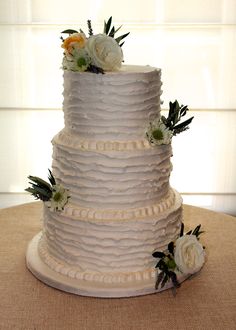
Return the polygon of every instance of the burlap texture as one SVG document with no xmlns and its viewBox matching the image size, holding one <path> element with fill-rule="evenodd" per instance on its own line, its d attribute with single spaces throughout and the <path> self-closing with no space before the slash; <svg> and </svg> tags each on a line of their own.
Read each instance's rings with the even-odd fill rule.
<svg viewBox="0 0 236 330">
<path fill-rule="evenodd" d="M 49 287 L 37 280 L 27 269 L 25 265 L 25 254 L 28 243 L 41 228 L 41 204 L 37 202 L 0 210 L 1 239 L 0 244 L 0 329 L 30 329 L 65 330 L 78 329 L 84 330 L 95 329 L 149 330 L 156 329 L 213 329 L 236 329 L 236 218 L 229 216 L 190 206 L 184 206 L 184 219 L 187 228 L 192 228 L 201 223 L 205 232 L 201 240 L 206 247 L 207 255 L 207 261 L 200 274 L 191 280 L 185 281 L 177 292 L 177 296 L 173 298 L 171 290 L 156 294 L 132 298 L 110 299 L 88 298 L 66 293 Z"/>
</svg>

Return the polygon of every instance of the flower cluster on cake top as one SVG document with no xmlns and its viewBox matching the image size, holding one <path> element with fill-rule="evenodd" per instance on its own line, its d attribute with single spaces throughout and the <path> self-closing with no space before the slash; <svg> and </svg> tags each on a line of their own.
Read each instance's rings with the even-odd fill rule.
<svg viewBox="0 0 236 330">
<path fill-rule="evenodd" d="M 81 29 L 78 31 L 70 29 L 62 31 L 63 34 L 68 34 L 70 35 L 66 38 L 61 37 L 62 41 L 62 47 L 64 50 L 63 64 L 62 65 L 64 70 L 77 71 L 82 72 L 87 71 L 97 73 L 103 73 L 107 71 L 115 71 L 119 69 L 123 61 L 123 53 L 121 48 L 124 43 L 123 39 L 128 36 L 129 32 L 116 38 L 115 34 L 119 31 L 122 26 L 115 28 L 112 24 L 112 17 L 110 17 L 107 22 L 105 20 L 104 25 L 103 33 L 93 34 L 93 31 L 90 20 L 87 21 L 88 27 L 88 38 L 86 35 Z"/>
</svg>

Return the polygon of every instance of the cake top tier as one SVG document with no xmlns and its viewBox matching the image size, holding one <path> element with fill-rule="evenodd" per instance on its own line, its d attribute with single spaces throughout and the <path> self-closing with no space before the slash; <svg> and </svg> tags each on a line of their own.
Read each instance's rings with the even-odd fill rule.
<svg viewBox="0 0 236 330">
<path fill-rule="evenodd" d="M 61 37 L 64 53 L 62 66 L 64 70 L 64 97 L 65 129 L 70 133 L 79 135 L 85 139 L 108 141 L 132 141 L 143 140 L 145 135 L 151 145 L 169 144 L 173 136 L 187 129 L 193 117 L 179 124 L 178 123 L 188 110 L 187 106 L 180 105 L 177 101 L 170 103 L 170 107 L 168 117 L 160 116 L 161 70 L 150 66 L 123 65 L 123 49 L 124 39 L 129 33 L 124 34 L 117 37 L 116 34 L 122 26 L 116 28 L 112 24 L 112 16 L 104 24 L 103 33 L 94 34 L 90 20 L 88 20 L 88 32 L 87 36 L 80 28 L 79 31 L 69 29 L 62 32 L 67 38 Z"/>
<path fill-rule="evenodd" d="M 152 119 L 160 116 L 161 74 L 161 70 L 147 66 L 138 66 L 124 65 L 119 71 L 107 72 L 104 74 L 96 74 L 89 72 L 80 72 L 64 71 L 64 101 L 63 106 L 65 122 L 65 129 L 71 134 L 75 134 L 85 139 L 101 141 L 133 141 L 145 139 L 145 131 Z"/>
</svg>

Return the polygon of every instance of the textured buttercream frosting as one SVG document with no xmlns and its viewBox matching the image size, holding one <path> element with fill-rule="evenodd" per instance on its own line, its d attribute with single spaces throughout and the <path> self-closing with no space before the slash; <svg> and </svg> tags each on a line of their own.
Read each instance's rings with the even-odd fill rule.
<svg viewBox="0 0 236 330">
<path fill-rule="evenodd" d="M 121 208 L 140 207 L 156 203 L 164 197 L 168 193 L 169 187 L 169 177 L 172 166 L 170 160 L 172 152 L 170 145 L 164 145 L 156 149 L 146 145 L 142 148 L 134 148 L 130 150 L 123 150 L 118 146 L 118 150 L 105 150 L 81 148 L 76 142 L 80 140 L 77 136 L 68 135 L 62 131 L 54 140 L 53 165 L 54 174 L 58 179 L 70 192 L 71 202 L 82 206 L 94 208 Z"/>
<path fill-rule="evenodd" d="M 123 66 L 121 70 L 116 72 L 108 72 L 103 75 L 86 72 L 64 72 L 64 101 L 63 105 L 65 128 L 53 138 L 53 173 L 57 181 L 69 190 L 70 199 L 62 213 L 52 212 L 45 206 L 43 234 L 39 246 L 39 252 L 42 259 L 53 270 L 70 277 L 92 281 L 116 283 L 134 281 L 141 281 L 151 277 L 155 281 L 153 250 L 165 250 L 169 242 L 179 236 L 182 215 L 180 195 L 169 186 L 169 178 L 172 167 L 170 160 L 172 153 L 171 145 L 150 146 L 145 137 L 145 131 L 151 119 L 160 117 L 161 70 L 147 66 Z"/>
<path fill-rule="evenodd" d="M 40 254 L 44 261 L 53 269 L 74 278 L 80 278 L 89 279 L 95 281 L 100 281 L 105 278 L 114 282 L 127 281 L 131 279 L 134 281 L 143 279 L 153 277 L 155 261 L 151 254 L 156 250 L 165 250 L 170 241 L 177 238 L 180 230 L 181 210 L 181 206 L 182 200 L 178 193 L 171 191 L 173 195 L 167 203 L 163 202 L 163 207 L 162 212 L 158 207 L 148 215 L 145 211 L 136 213 L 133 209 L 133 217 L 128 219 L 129 214 L 132 210 L 127 210 L 127 219 L 123 213 L 122 218 L 108 219 L 103 218 L 99 219 L 96 215 L 92 217 L 89 213 L 77 211 L 76 216 L 71 216 L 66 212 L 62 215 L 52 212 L 45 207 L 44 220 L 44 231 L 40 246 Z"/>
<path fill-rule="evenodd" d="M 160 81 L 161 70 L 146 66 L 147 67 L 134 66 L 124 66 L 122 70 L 117 72 L 111 72 L 104 74 L 82 73 L 67 71 L 64 72 L 64 101 L 63 105 L 66 130 L 71 133 L 77 134 L 81 137 L 98 141 L 102 140 L 107 141 L 113 140 L 117 141 L 142 139 L 146 128 L 151 119 L 159 115 L 160 111 L 161 80 Z"/>
</svg>

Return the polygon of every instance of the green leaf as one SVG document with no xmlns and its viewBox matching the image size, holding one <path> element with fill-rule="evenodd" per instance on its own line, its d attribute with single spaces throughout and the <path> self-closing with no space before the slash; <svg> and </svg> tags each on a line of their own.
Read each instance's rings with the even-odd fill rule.
<svg viewBox="0 0 236 330">
<path fill-rule="evenodd" d="M 180 237 L 182 237 L 184 233 L 184 224 L 185 223 L 181 222 L 181 226 Z"/>
<path fill-rule="evenodd" d="M 52 186 L 57 184 L 56 183 L 56 182 L 54 177 L 50 169 L 48 169 L 49 173 L 48 177 L 49 181 L 50 182 Z"/>
<path fill-rule="evenodd" d="M 121 40 L 127 37 L 130 33 L 131 32 L 129 32 L 125 34 L 120 36 L 120 37 L 114 39 L 117 41 L 118 45 L 119 44 Z"/>
<path fill-rule="evenodd" d="M 200 231 L 201 225 L 201 224 L 197 226 L 193 231 L 192 235 L 194 235 L 198 238 L 203 232 L 204 234 L 204 231 Z"/>
<path fill-rule="evenodd" d="M 171 279 L 174 286 L 175 287 L 177 288 L 180 287 L 180 284 L 177 279 L 176 273 L 172 271 L 169 271 L 169 275 Z"/>
<path fill-rule="evenodd" d="M 109 36 L 112 37 L 114 37 L 115 31 L 114 25 L 109 33 Z"/>
<path fill-rule="evenodd" d="M 50 193 L 37 186 L 33 185 L 33 186 L 26 189 L 24 190 L 30 193 L 37 199 L 39 199 L 43 201 L 48 201 L 51 197 L 52 193 Z"/>
<path fill-rule="evenodd" d="M 161 118 L 162 123 L 164 123 L 167 127 L 167 118 L 166 120 L 165 116 L 162 115 Z"/>
<path fill-rule="evenodd" d="M 201 223 L 200 225 L 196 226 L 197 227 L 193 230 L 192 235 L 197 235 L 201 227 Z"/>
<path fill-rule="evenodd" d="M 72 29 L 68 29 L 63 31 L 60 33 L 65 33 L 69 34 L 78 33 L 78 31 Z"/>
<path fill-rule="evenodd" d="M 173 135 L 176 135 L 188 129 L 188 126 L 191 122 L 194 117 L 192 117 L 189 119 L 177 125 L 178 122 L 180 122 L 183 116 L 186 115 L 187 111 L 189 110 L 187 106 L 182 105 L 180 106 L 178 101 L 176 99 L 173 103 L 169 101 L 169 109 L 168 116 L 166 119 L 162 119 L 162 121 L 166 126 L 169 130 L 173 131 Z"/>
<path fill-rule="evenodd" d="M 104 20 L 103 34 L 107 33 L 106 32 L 106 21 Z"/>
<path fill-rule="evenodd" d="M 176 100 L 174 104 L 174 114 L 173 125 L 175 125 L 179 120 L 179 109 L 180 109 L 178 101 Z"/>
<path fill-rule="evenodd" d="M 199 231 L 197 235 L 196 234 L 197 239 L 202 233 L 205 233 L 205 231 Z"/>
<path fill-rule="evenodd" d="M 177 130 L 184 127 L 189 125 L 192 121 L 194 117 L 192 117 L 183 122 L 178 125 L 177 125 L 173 128 L 176 130 L 177 128 Z"/>
<path fill-rule="evenodd" d="M 156 265 L 155 268 L 160 268 L 163 262 L 163 260 L 161 258 Z"/>
<path fill-rule="evenodd" d="M 163 271 L 158 274 L 155 286 L 156 291 L 157 290 L 161 282 L 162 281 L 165 274 Z"/>
<path fill-rule="evenodd" d="M 49 184 L 49 183 L 42 179 L 38 177 L 34 176 L 28 176 L 28 177 L 30 180 L 29 184 L 32 186 L 25 189 L 25 190 L 33 195 L 37 199 L 39 199 L 43 201 L 48 201 L 52 196 L 52 185 Z M 51 171 L 49 169 L 49 179 L 52 184 L 56 183 L 55 182 L 55 180 L 53 176 Z"/>
<path fill-rule="evenodd" d="M 25 189 L 25 191 L 31 193 L 33 195 L 37 195 L 34 189 L 30 187 L 29 187 Z"/>
<path fill-rule="evenodd" d="M 88 29 L 89 33 L 89 36 L 92 36 L 93 35 L 93 31 L 92 27 L 91 20 L 87 20 Z"/>
<path fill-rule="evenodd" d="M 157 251 L 155 252 L 151 255 L 155 258 L 161 258 L 165 257 L 165 253 Z"/>
<path fill-rule="evenodd" d="M 35 192 L 36 193 L 45 197 L 48 197 L 50 199 L 52 195 L 52 191 L 45 190 L 45 189 L 33 184 L 32 187 L 32 188 Z"/>
<path fill-rule="evenodd" d="M 91 64 L 90 64 L 86 71 L 91 72 L 98 74 L 100 74 L 98 73 L 104 74 L 104 70 L 103 69 Z"/>
<path fill-rule="evenodd" d="M 159 269 L 165 271 L 163 272 L 168 272 L 168 267 L 165 262 L 161 259 L 162 260 L 159 260 L 158 264 L 157 264 Z"/>
<path fill-rule="evenodd" d="M 180 113 L 181 117 L 186 115 L 187 111 L 189 110 L 187 105 L 185 106 L 181 106 Z"/>
<path fill-rule="evenodd" d="M 30 180 L 41 187 L 43 187 L 49 190 L 51 190 L 51 187 L 49 183 L 42 179 L 38 177 L 32 176 L 28 176 L 29 181 Z M 31 182 L 28 183 L 32 184 Z"/>
<path fill-rule="evenodd" d="M 171 252 L 169 253 L 173 255 L 174 253 L 174 242 L 170 242 L 168 245 L 168 251 Z"/>
<path fill-rule="evenodd" d="M 169 276 L 166 272 L 163 280 L 161 284 L 161 288 L 163 288 L 169 279 Z"/>
<path fill-rule="evenodd" d="M 175 105 L 175 101 L 174 103 L 170 102 L 169 103 L 169 115 L 167 116 L 172 116 L 174 113 Z"/>
<path fill-rule="evenodd" d="M 115 31 L 116 34 L 122 27 L 122 25 L 120 25 Z"/>
<path fill-rule="evenodd" d="M 112 19 L 112 15 L 108 20 L 106 24 L 105 22 L 105 34 L 108 35 L 109 34 L 110 26 L 111 28 Z"/>
</svg>

